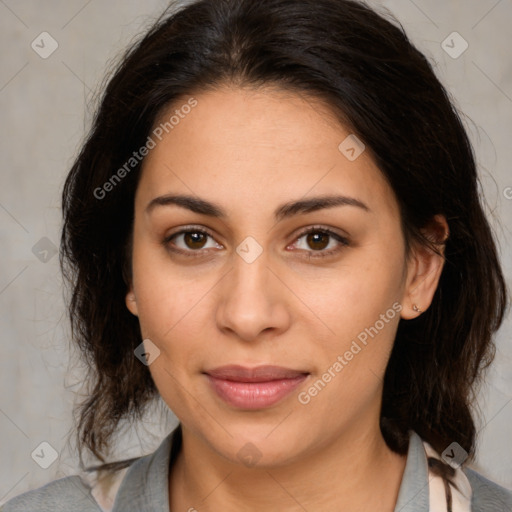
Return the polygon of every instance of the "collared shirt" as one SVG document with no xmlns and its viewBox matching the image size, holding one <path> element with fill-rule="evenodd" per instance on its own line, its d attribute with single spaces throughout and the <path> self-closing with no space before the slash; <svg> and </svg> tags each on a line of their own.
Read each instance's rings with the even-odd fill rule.
<svg viewBox="0 0 512 512">
<path fill-rule="evenodd" d="M 37 489 L 26 492 L 10 500 L 0 508 L 1 512 L 169 512 L 169 471 L 179 448 L 178 427 L 165 438 L 154 452 L 138 459 L 128 467 L 99 476 L 74 475 L 56 480 Z M 411 431 L 405 468 L 394 512 L 439 512 L 465 510 L 473 512 L 512 512 L 512 492 L 488 480 L 473 470 L 458 468 L 453 479 L 456 485 L 452 488 L 453 504 L 448 507 L 444 498 L 446 487 L 440 477 L 435 477 L 430 468 L 432 458 L 440 459 L 439 455 L 415 433 Z"/>
</svg>

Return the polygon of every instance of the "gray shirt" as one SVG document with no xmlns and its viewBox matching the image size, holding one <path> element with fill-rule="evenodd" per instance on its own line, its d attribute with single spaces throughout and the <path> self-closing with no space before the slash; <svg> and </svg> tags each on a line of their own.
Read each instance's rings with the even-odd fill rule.
<svg viewBox="0 0 512 512">
<path fill-rule="evenodd" d="M 169 468 L 176 452 L 176 441 L 171 455 L 176 428 L 162 442 L 156 451 L 137 460 L 124 470 L 122 479 L 113 496 L 112 512 L 169 512 Z M 90 483 L 78 474 L 56 480 L 34 490 L 26 492 L 10 500 L 0 508 L 0 512 L 99 512 L 103 510 L 93 496 Z M 411 432 L 405 469 L 400 488 L 395 512 L 429 512 L 429 478 L 427 457 L 422 440 L 416 433 Z M 471 507 L 472 512 L 512 512 L 512 492 L 490 481 L 471 469 L 463 469 L 471 487 L 472 492 Z"/>
</svg>

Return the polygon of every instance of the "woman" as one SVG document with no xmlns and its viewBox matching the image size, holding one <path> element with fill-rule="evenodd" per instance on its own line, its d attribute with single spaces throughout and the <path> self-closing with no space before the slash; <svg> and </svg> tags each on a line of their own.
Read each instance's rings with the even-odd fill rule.
<svg viewBox="0 0 512 512">
<path fill-rule="evenodd" d="M 161 19 L 126 55 L 108 84 L 90 134 L 68 176 L 63 193 L 62 268 L 73 289 L 70 311 L 74 337 L 90 366 L 91 396 L 80 406 L 79 443 L 102 462 L 89 475 L 64 478 L 10 500 L 2 510 L 207 511 L 262 510 L 511 511 L 512 493 L 466 467 L 474 454 L 476 433 L 471 407 L 476 384 L 493 356 L 492 336 L 502 322 L 508 297 L 492 233 L 480 205 L 473 151 L 457 113 L 424 56 L 409 41 L 402 30 L 359 2 L 342 0 L 199 0 Z M 111 464 L 105 462 L 120 419 L 140 417 L 147 403 L 159 396 L 181 421 L 152 455 Z"/>
</svg>

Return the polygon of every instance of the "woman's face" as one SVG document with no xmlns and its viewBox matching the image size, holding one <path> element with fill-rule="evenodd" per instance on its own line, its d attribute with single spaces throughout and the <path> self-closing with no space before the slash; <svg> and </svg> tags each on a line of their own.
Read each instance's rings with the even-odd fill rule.
<svg viewBox="0 0 512 512">
<path fill-rule="evenodd" d="M 367 436 L 378 430 L 383 377 L 400 317 L 410 318 L 412 288 L 425 295 L 417 303 L 424 311 L 429 295 L 415 279 L 416 263 L 406 261 L 398 207 L 394 194 L 367 152 L 362 150 L 321 104 L 271 89 L 255 91 L 227 88 L 194 96 L 198 105 L 188 109 L 186 97 L 161 117 L 164 123 L 178 110 L 171 126 L 156 131 L 155 146 L 146 157 L 136 195 L 133 252 L 133 286 L 127 296 L 127 307 L 138 316 L 147 351 L 157 356 L 148 368 L 163 399 L 181 421 L 184 429 L 208 448 L 234 462 L 272 466 L 285 463 L 343 438 Z M 251 372 L 262 365 L 279 366 L 285 370 Z M 246 370 L 220 370 L 215 378 L 213 370 L 236 364 Z M 330 196 L 331 206 L 310 206 Z M 189 196 L 180 206 L 169 196 Z M 193 203 L 202 210 L 193 212 Z"/>
</svg>

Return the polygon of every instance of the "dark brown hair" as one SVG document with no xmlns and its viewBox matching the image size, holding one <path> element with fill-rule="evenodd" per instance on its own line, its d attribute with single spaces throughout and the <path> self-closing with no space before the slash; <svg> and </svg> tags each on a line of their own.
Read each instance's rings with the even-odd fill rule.
<svg viewBox="0 0 512 512">
<path fill-rule="evenodd" d="M 81 452 L 85 447 L 103 462 L 113 436 L 123 418 L 141 418 L 146 405 L 158 394 L 148 369 L 133 354 L 142 340 L 138 320 L 124 305 L 130 274 L 130 243 L 140 162 L 100 198 L 97 193 L 146 141 L 158 116 L 178 98 L 227 85 L 256 88 L 269 85 L 322 100 L 367 147 L 395 193 L 400 209 L 404 236 L 409 250 L 413 242 L 432 245 L 420 232 L 437 213 L 446 216 L 451 234 L 445 245 L 445 265 L 431 307 L 416 319 L 400 322 L 384 382 L 381 429 L 390 448 L 402 454 L 407 450 L 408 431 L 412 429 L 441 452 L 455 440 L 469 453 L 474 454 L 475 430 L 471 407 L 476 385 L 495 354 L 492 336 L 502 322 L 508 297 L 492 233 L 481 206 L 473 151 L 460 117 L 425 56 L 412 45 L 400 24 L 381 15 L 359 1 L 340 0 L 200 0 L 165 13 L 124 56 L 106 85 L 91 131 L 69 173 L 62 194 L 64 223 L 61 242 L 61 267 L 72 292 L 69 309 L 73 338 L 88 364 L 91 393 L 79 406 L 77 435 Z"/>
</svg>

